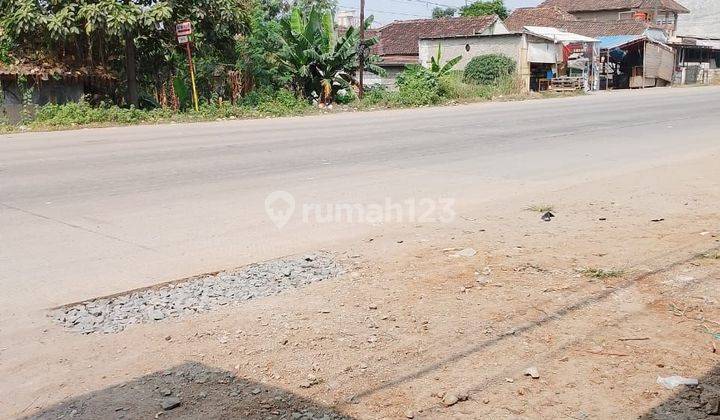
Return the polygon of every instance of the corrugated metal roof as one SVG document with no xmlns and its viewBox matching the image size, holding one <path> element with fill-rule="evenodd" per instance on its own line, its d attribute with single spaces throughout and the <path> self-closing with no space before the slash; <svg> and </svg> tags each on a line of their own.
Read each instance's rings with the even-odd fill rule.
<svg viewBox="0 0 720 420">
<path fill-rule="evenodd" d="M 610 36 L 606 37 L 600 37 L 600 49 L 611 49 L 620 48 L 629 44 L 639 41 L 643 41 L 660 47 L 668 51 L 672 51 L 672 47 L 671 47 L 664 43 L 655 40 L 646 36 Z"/>
<path fill-rule="evenodd" d="M 617 35 L 613 36 L 605 36 L 599 37 L 600 42 L 599 49 L 610 49 L 617 48 L 623 45 L 625 45 L 640 39 L 644 38 L 644 36 L 622 35 Z"/>
<path fill-rule="evenodd" d="M 569 32 L 563 31 L 557 28 L 552 27 L 530 26 L 525 26 L 524 28 L 528 33 L 548 39 L 556 42 L 585 42 L 590 43 L 599 42 L 598 39 L 593 38 Z"/>
</svg>

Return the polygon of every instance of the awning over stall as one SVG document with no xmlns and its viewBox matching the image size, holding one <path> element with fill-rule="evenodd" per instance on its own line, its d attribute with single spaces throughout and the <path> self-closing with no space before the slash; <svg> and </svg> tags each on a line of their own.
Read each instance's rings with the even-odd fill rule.
<svg viewBox="0 0 720 420">
<path fill-rule="evenodd" d="M 529 26 L 524 27 L 526 33 L 550 40 L 556 43 L 595 43 L 599 42 L 598 39 L 563 31 L 557 28 L 551 27 Z"/>
<path fill-rule="evenodd" d="M 599 47 L 602 55 L 607 58 L 612 67 L 603 73 L 609 79 L 617 79 L 615 87 L 645 87 L 649 82 L 651 87 L 659 85 L 658 79 L 668 83 L 672 81 L 675 58 L 673 49 L 669 46 L 643 35 L 644 36 L 601 36 Z"/>
<path fill-rule="evenodd" d="M 619 35 L 615 36 L 603 36 L 598 38 L 600 42 L 599 47 L 601 50 L 606 49 L 613 49 L 625 45 L 632 43 L 640 39 L 644 38 L 644 36 L 630 35 Z"/>
</svg>

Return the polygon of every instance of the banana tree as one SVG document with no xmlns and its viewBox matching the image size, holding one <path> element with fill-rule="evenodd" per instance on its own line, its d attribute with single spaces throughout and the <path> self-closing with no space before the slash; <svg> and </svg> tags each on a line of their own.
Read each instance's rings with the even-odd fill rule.
<svg viewBox="0 0 720 420">
<path fill-rule="evenodd" d="M 462 56 L 458 56 L 450 60 L 442 66 L 441 62 L 442 58 L 441 43 L 438 46 L 437 56 L 431 57 L 431 64 L 429 70 L 438 77 L 444 76 L 450 72 L 462 59 Z"/>
<path fill-rule="evenodd" d="M 368 49 L 377 43 L 377 39 L 373 38 L 360 43 L 359 31 L 353 27 L 348 28 L 346 32 L 337 37 L 331 12 L 323 12 L 313 6 L 307 14 L 299 8 L 295 8 L 282 22 L 282 48 L 279 54 L 282 63 L 292 75 L 295 89 L 307 97 L 316 99 L 326 104 L 332 102 L 337 92 L 356 83 L 355 77 L 359 64 L 358 52 L 360 48 Z M 377 57 L 365 57 L 366 68 L 370 71 L 381 73 L 382 69 L 377 66 Z M 372 22 L 371 17 L 364 24 L 369 27 Z"/>
</svg>

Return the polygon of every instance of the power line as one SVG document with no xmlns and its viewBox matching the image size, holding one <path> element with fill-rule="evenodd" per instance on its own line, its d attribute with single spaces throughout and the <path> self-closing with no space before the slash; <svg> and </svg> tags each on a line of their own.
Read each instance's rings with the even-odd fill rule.
<svg viewBox="0 0 720 420">
<path fill-rule="evenodd" d="M 380 10 L 376 9 L 371 9 L 367 8 L 364 10 L 376 13 L 396 15 L 414 17 L 423 18 L 427 18 L 427 16 L 423 15 L 407 13 L 391 11 Z M 345 10 L 358 11 L 357 7 L 344 5 L 340 4 Z"/>
<path fill-rule="evenodd" d="M 434 6 L 459 9 L 463 6 L 459 5 L 450 5 L 445 3 L 441 3 L 429 0 L 388 0 L 397 3 L 404 4 L 413 3 L 424 4 L 429 10 L 429 6 Z M 375 9 L 370 9 L 366 8 L 365 10 L 375 13 L 386 15 L 404 16 L 418 18 L 428 18 L 431 16 L 412 13 Z M 339 3 L 339 6 L 345 10 L 358 11 L 357 6 Z M 466 4 L 468 2 L 462 1 Z"/>
<path fill-rule="evenodd" d="M 456 9 L 460 6 L 453 6 L 446 4 L 423 0 L 390 0 L 398 3 L 402 3 L 413 2 L 425 4 L 427 6 L 433 5 L 434 6 L 444 7 Z"/>
</svg>

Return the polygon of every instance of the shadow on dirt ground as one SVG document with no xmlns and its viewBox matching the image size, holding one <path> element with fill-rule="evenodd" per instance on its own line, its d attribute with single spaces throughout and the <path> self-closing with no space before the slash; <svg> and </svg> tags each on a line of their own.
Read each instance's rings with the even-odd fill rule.
<svg viewBox="0 0 720 420">
<path fill-rule="evenodd" d="M 675 394 L 669 399 L 651 410 L 639 419 L 646 420 L 673 419 L 673 420 L 720 419 L 720 363 L 715 368 L 699 379 L 699 385 L 696 387 L 681 386 Z"/>
<path fill-rule="evenodd" d="M 48 408 L 38 413 L 30 415 L 26 419 L 117 419 L 160 418 L 185 419 L 210 418 L 282 419 L 317 419 L 330 420 L 351 418 L 328 407 L 320 405 L 286 390 L 265 385 L 239 377 L 230 372 L 214 369 L 198 363 L 188 363 L 166 370 L 158 372 L 112 387 L 84 395 Z"/>
</svg>

